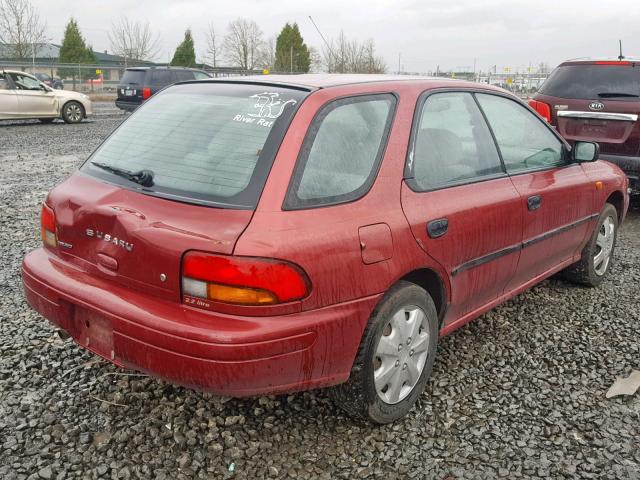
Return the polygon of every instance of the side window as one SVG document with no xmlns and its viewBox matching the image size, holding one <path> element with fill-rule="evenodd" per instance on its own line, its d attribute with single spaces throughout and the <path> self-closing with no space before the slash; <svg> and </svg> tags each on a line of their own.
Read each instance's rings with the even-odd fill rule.
<svg viewBox="0 0 640 480">
<path fill-rule="evenodd" d="M 37 79 L 28 76 L 17 74 L 9 74 L 13 76 L 12 77 L 17 89 L 28 90 L 42 90 L 40 83 Z"/>
<path fill-rule="evenodd" d="M 150 84 L 161 87 L 175 82 L 172 77 L 172 72 L 168 70 L 152 70 L 151 75 L 151 79 Z"/>
<path fill-rule="evenodd" d="M 196 80 L 206 79 L 211 78 L 209 75 L 204 72 L 196 71 L 193 72 Z"/>
<path fill-rule="evenodd" d="M 409 183 L 414 190 L 425 191 L 484 177 L 488 177 L 504 173 L 497 150 L 488 127 L 472 95 L 464 92 L 448 92 L 429 95 L 424 102 L 414 136 L 413 148 L 409 157 L 407 177 L 412 177 Z"/>
<path fill-rule="evenodd" d="M 375 178 L 390 129 L 396 101 L 392 94 L 381 94 L 347 98 L 334 101 L 322 108 L 317 115 L 309 128 L 296 165 L 285 203 L 285 209 L 295 209 L 333 204 L 355 200 L 366 194 Z"/>
<path fill-rule="evenodd" d="M 476 96 L 491 126 L 508 172 L 513 172 L 557 166 L 564 164 L 562 153 L 562 142 L 551 132 L 549 128 L 532 113 L 523 106 L 512 100 L 500 96 L 487 94 L 477 94 Z"/>
<path fill-rule="evenodd" d="M 11 89 L 11 85 L 9 83 L 8 79 L 6 79 L 4 74 L 0 73 L 0 90 L 7 90 Z"/>
<path fill-rule="evenodd" d="M 175 80 L 177 82 L 179 81 L 194 80 L 194 75 L 192 71 L 186 70 L 176 70 L 175 72 L 174 70 Z"/>
</svg>

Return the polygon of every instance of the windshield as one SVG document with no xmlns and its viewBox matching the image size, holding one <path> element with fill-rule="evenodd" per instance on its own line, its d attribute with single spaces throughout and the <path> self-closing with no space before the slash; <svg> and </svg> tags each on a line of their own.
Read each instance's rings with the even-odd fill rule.
<svg viewBox="0 0 640 480">
<path fill-rule="evenodd" d="M 291 117 L 306 93 L 293 89 L 254 85 L 213 83 L 176 85 L 153 97 L 139 109 L 99 147 L 82 168 L 83 172 L 129 188 L 174 199 L 231 208 L 255 208 L 267 176 Z M 109 170 L 105 166 L 129 172 L 149 171 L 153 178 L 153 186 L 146 188 Z"/>
<path fill-rule="evenodd" d="M 561 66 L 554 70 L 540 89 L 540 93 L 557 97 L 575 99 L 590 99 L 613 98 L 617 100 L 631 100 L 640 95 L 640 64 L 614 65 L 577 64 Z"/>
</svg>

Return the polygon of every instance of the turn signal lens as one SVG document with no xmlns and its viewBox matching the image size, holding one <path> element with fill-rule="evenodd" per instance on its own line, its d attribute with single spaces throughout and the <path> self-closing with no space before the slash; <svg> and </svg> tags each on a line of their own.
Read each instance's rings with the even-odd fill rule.
<svg viewBox="0 0 640 480">
<path fill-rule="evenodd" d="M 55 223 L 55 213 L 50 207 L 43 203 L 41 213 L 41 237 L 44 244 L 53 248 L 57 247 L 57 239 Z"/>
<path fill-rule="evenodd" d="M 310 290 L 310 283 L 305 273 L 297 266 L 286 261 L 253 257 L 238 257 L 215 255 L 202 252 L 188 252 L 183 259 L 182 281 L 183 293 L 186 296 L 239 305 L 271 305 L 299 300 L 307 296 Z M 189 304 L 202 305 L 191 300 Z"/>
<path fill-rule="evenodd" d="M 529 105 L 549 123 L 551 122 L 551 112 L 550 105 L 546 104 L 546 103 L 534 100 L 529 100 Z"/>
<path fill-rule="evenodd" d="M 142 94 L 143 100 L 150 98 L 151 94 L 151 88 L 149 87 L 143 87 Z"/>
</svg>

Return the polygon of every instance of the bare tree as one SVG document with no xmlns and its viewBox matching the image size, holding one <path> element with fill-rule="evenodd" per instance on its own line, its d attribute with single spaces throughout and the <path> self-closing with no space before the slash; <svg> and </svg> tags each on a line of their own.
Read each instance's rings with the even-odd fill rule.
<svg viewBox="0 0 640 480">
<path fill-rule="evenodd" d="M 120 19 L 112 23 L 111 30 L 108 35 L 112 52 L 125 58 L 125 64 L 127 60 L 151 60 L 159 54 L 159 36 L 154 36 L 150 27 L 149 21 L 143 23 L 131 21 L 125 17 L 121 17 Z"/>
<path fill-rule="evenodd" d="M 323 71 L 324 67 L 323 57 L 320 53 L 314 46 L 309 47 L 310 65 L 310 73 L 318 73 Z"/>
<path fill-rule="evenodd" d="M 45 33 L 46 29 L 46 22 L 41 22 L 40 18 L 38 13 L 28 0 L 0 0 L 0 45 L 2 45 L 8 54 L 14 58 L 24 60 L 35 56 L 37 45 L 46 42 L 47 38 Z"/>
<path fill-rule="evenodd" d="M 325 67 L 330 74 L 334 72 L 341 73 L 384 73 L 386 70 L 386 65 L 382 57 L 376 54 L 374 42 L 370 39 L 363 43 L 356 40 L 349 40 L 342 31 L 336 40 L 331 40 L 328 46 L 323 49 L 322 56 L 324 60 Z"/>
<path fill-rule="evenodd" d="M 263 44 L 261 51 L 260 65 L 264 68 L 273 69 L 276 62 L 276 41 L 275 37 L 271 37 L 265 42 Z"/>
<path fill-rule="evenodd" d="M 211 62 L 211 64 L 215 69 L 218 65 L 218 61 L 221 55 L 221 51 L 219 39 L 216 31 L 212 23 L 210 23 L 206 35 L 206 39 L 207 47 L 205 56 L 206 60 Z"/>
<path fill-rule="evenodd" d="M 246 70 L 254 69 L 261 59 L 263 46 L 263 33 L 255 22 L 247 19 L 239 18 L 229 24 L 223 44 L 226 58 L 231 64 Z"/>
</svg>

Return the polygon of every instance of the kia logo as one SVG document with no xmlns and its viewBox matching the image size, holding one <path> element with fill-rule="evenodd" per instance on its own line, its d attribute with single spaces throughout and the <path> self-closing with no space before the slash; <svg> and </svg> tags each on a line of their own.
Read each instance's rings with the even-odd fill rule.
<svg viewBox="0 0 640 480">
<path fill-rule="evenodd" d="M 596 111 L 600 111 L 604 109 L 605 105 L 602 102 L 598 101 L 594 101 L 589 104 L 589 109 Z"/>
</svg>

